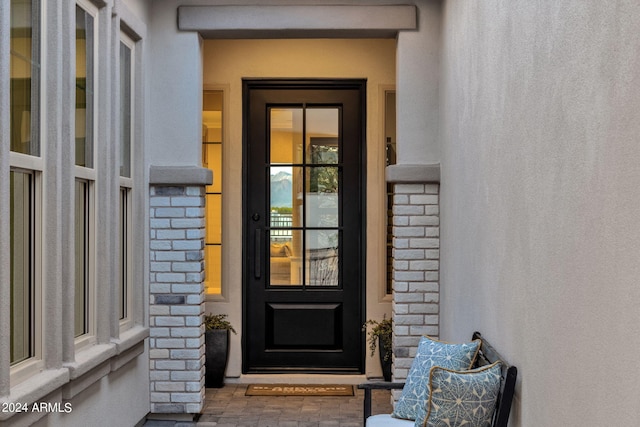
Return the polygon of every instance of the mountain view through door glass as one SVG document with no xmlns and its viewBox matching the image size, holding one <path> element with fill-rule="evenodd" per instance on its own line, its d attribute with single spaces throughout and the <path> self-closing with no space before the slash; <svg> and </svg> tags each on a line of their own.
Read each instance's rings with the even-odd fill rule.
<svg viewBox="0 0 640 427">
<path fill-rule="evenodd" d="M 268 171 L 270 178 L 270 243 L 269 248 L 270 270 L 269 286 L 339 286 L 340 207 L 339 176 L 341 166 L 339 162 L 339 108 L 270 108 L 270 166 Z"/>
</svg>

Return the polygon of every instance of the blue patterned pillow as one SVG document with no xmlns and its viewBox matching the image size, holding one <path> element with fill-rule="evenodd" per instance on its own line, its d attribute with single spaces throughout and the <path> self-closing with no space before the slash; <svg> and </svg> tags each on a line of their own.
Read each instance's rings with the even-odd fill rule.
<svg viewBox="0 0 640 427">
<path fill-rule="evenodd" d="M 454 427 L 458 426 L 471 427 L 490 427 L 501 384 L 501 362 L 496 363 L 473 370 L 463 371 L 458 371 L 437 367 L 432 368 L 429 381 L 430 397 L 425 408 L 419 412 L 415 422 L 415 426 L 430 427 Z"/>
<path fill-rule="evenodd" d="M 424 408 L 429 396 L 428 389 L 429 375 L 432 367 L 438 366 L 456 370 L 463 370 L 468 369 L 472 366 L 482 341 L 478 340 L 463 344 L 451 344 L 433 340 L 425 336 L 420 339 L 417 352 L 410 369 L 401 396 L 394 408 L 393 417 L 415 420 L 420 408 Z"/>
</svg>

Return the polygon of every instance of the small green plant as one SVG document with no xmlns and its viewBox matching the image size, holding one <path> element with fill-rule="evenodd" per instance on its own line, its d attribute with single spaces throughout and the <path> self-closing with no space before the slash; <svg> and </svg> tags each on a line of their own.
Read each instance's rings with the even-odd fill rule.
<svg viewBox="0 0 640 427">
<path fill-rule="evenodd" d="M 204 319 L 204 323 L 207 330 L 213 330 L 218 329 L 225 330 L 229 330 L 235 334 L 237 333 L 231 324 L 228 320 L 226 320 L 227 314 L 205 314 Z"/>
<path fill-rule="evenodd" d="M 363 331 L 367 330 L 368 325 L 372 325 L 371 329 L 368 333 L 368 342 L 372 357 L 375 353 L 379 338 L 382 348 L 381 350 L 385 352 L 384 361 L 388 361 L 390 359 L 392 351 L 392 319 L 387 319 L 385 315 L 382 321 L 379 322 L 375 320 L 367 320 L 363 325 Z"/>
</svg>

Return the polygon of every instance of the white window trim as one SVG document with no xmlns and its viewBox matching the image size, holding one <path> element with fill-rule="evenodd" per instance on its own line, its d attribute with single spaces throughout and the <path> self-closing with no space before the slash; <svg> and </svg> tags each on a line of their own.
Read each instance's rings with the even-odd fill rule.
<svg viewBox="0 0 640 427">
<path fill-rule="evenodd" d="M 119 183 L 120 189 L 126 189 L 126 215 L 124 219 L 127 231 L 125 245 L 127 249 L 126 254 L 127 261 L 125 266 L 126 284 L 125 317 L 119 320 L 119 329 L 121 333 L 132 328 L 135 324 L 135 306 L 133 302 L 134 294 L 133 288 L 135 287 L 133 269 L 134 258 L 133 241 L 133 233 L 135 228 L 133 211 L 134 207 L 133 201 L 134 193 L 138 193 L 135 185 L 136 167 L 135 145 L 139 142 L 136 140 L 137 110 L 135 105 L 137 84 L 136 73 L 136 43 L 121 27 L 115 56 L 119 59 L 120 43 L 124 44 L 130 51 L 130 68 L 129 73 L 130 83 L 129 94 L 130 98 L 129 157 L 130 166 L 129 171 L 129 177 L 119 176 Z M 121 299 L 121 291 L 120 284 L 118 284 L 118 294 Z M 117 94 L 120 102 L 120 87 L 118 87 Z M 120 172 L 120 163 L 116 169 Z M 115 105 L 121 105 L 117 101 Z"/>
<path fill-rule="evenodd" d="M 34 352 L 33 356 L 25 360 L 10 366 L 10 384 L 13 386 L 26 380 L 44 369 L 43 350 L 43 329 L 42 324 L 43 320 L 42 287 L 42 184 L 42 173 L 38 170 L 16 167 L 12 165 L 10 169 L 18 171 L 24 170 L 32 174 L 34 181 L 33 189 L 34 193 L 34 239 L 33 243 L 34 263 L 33 267 L 34 275 L 33 282 L 34 290 L 34 338 Z M 34 157 L 34 163 L 42 164 L 42 159 Z M 27 155 L 12 152 L 11 155 L 16 154 L 20 157 L 32 157 Z"/>
<path fill-rule="evenodd" d="M 76 173 L 76 179 L 85 182 L 88 186 L 87 190 L 88 196 L 86 202 L 88 206 L 88 220 L 87 263 L 87 272 L 86 297 L 88 302 L 87 307 L 87 332 L 75 338 L 75 345 L 76 351 L 89 346 L 93 345 L 97 342 L 96 337 L 96 304 L 95 255 L 96 251 L 95 208 L 96 204 L 95 197 L 95 180 L 85 179 L 80 177 Z M 87 169 L 76 166 L 76 169 Z"/>
<path fill-rule="evenodd" d="M 9 382 L 12 387 L 35 375 L 44 369 L 43 350 L 43 304 L 42 299 L 43 289 L 42 274 L 43 250 L 42 246 L 43 194 L 43 178 L 44 162 L 43 157 L 46 150 L 42 141 L 43 132 L 42 128 L 43 100 L 45 96 L 43 88 L 44 77 L 46 73 L 46 66 L 42 47 L 45 42 L 45 23 L 43 9 L 45 5 L 41 4 L 39 13 L 40 17 L 38 24 L 40 61 L 39 86 L 40 86 L 38 104 L 40 122 L 37 127 L 40 144 L 40 152 L 38 156 L 14 152 L 7 146 L 9 154 L 9 171 L 24 171 L 32 174 L 33 180 L 33 205 L 34 236 L 33 241 L 29 243 L 34 245 L 33 250 L 34 257 L 33 261 L 34 315 L 33 339 L 34 345 L 33 356 L 25 360 L 9 366 Z M 11 7 L 7 7 L 8 12 Z"/>
<path fill-rule="evenodd" d="M 123 219 L 126 226 L 126 240 L 124 244 L 127 249 L 126 254 L 127 261 L 125 265 L 125 269 L 124 273 L 126 276 L 125 317 L 119 320 L 119 328 L 121 332 L 132 328 L 134 324 L 133 319 L 133 280 L 132 266 L 133 262 L 133 250 L 132 246 L 133 242 L 132 236 L 133 228 L 133 217 L 132 213 L 133 191 L 132 187 L 120 185 L 120 190 L 126 190 L 126 215 Z M 120 281 L 118 281 L 118 299 L 122 298 L 121 292 Z M 122 227 L 118 230 L 122 233 Z M 118 200 L 122 197 L 121 193 Z"/>
<path fill-rule="evenodd" d="M 88 302 L 87 307 L 87 321 L 88 325 L 86 333 L 75 338 L 74 340 L 76 352 L 85 348 L 95 345 L 97 341 L 96 310 L 96 270 L 95 266 L 96 242 L 96 197 L 96 184 L 97 176 L 96 165 L 99 140 L 97 130 L 98 117 L 99 93 L 97 89 L 98 53 L 99 33 L 99 9 L 91 2 L 83 0 L 77 0 L 76 4 L 93 17 L 93 75 L 93 85 L 92 132 L 92 168 L 74 165 L 73 171 L 75 180 L 82 180 L 88 183 L 88 240 L 87 245 L 88 249 L 87 264 L 88 273 L 87 278 L 88 282 L 86 288 Z M 72 119 L 75 127 L 75 115 L 72 115 Z"/>
</svg>

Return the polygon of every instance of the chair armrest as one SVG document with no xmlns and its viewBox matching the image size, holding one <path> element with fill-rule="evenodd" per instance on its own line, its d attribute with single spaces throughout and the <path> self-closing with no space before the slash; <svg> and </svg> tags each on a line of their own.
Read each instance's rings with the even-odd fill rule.
<svg viewBox="0 0 640 427">
<path fill-rule="evenodd" d="M 363 425 L 366 425 L 366 420 L 371 414 L 372 397 L 370 392 L 375 389 L 387 390 L 400 389 L 404 388 L 404 383 L 389 382 L 379 381 L 360 383 L 357 387 L 364 390 L 363 415 Z"/>
</svg>

